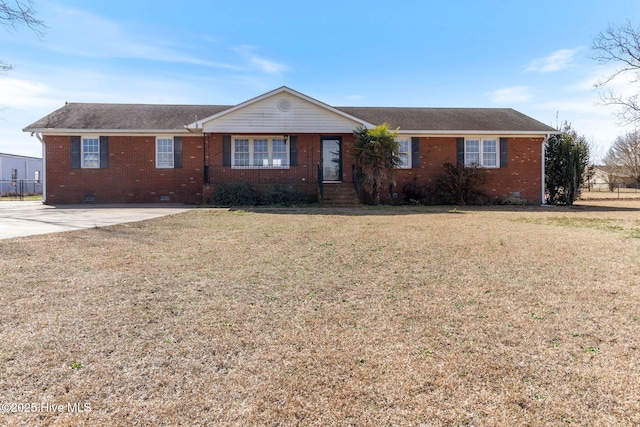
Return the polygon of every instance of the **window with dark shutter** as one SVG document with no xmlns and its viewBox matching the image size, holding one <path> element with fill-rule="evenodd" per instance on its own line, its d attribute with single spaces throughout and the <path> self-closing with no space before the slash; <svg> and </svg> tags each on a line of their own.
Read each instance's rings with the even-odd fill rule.
<svg viewBox="0 0 640 427">
<path fill-rule="evenodd" d="M 71 169 L 77 169 L 81 168 L 81 136 L 73 136 L 69 139 L 71 139 Z"/>
<path fill-rule="evenodd" d="M 290 163 L 289 161 L 290 166 L 298 166 L 298 136 L 290 136 L 290 145 L 289 149 L 290 157 Z"/>
<path fill-rule="evenodd" d="M 231 135 L 223 135 L 222 138 L 222 162 L 223 166 L 231 166 Z"/>
<path fill-rule="evenodd" d="M 100 151 L 99 156 L 100 154 L 100 161 L 99 168 L 108 168 L 109 164 L 109 153 L 108 146 L 109 136 L 100 136 L 99 141 Z"/>
<path fill-rule="evenodd" d="M 508 166 L 508 138 L 500 138 L 500 168 L 507 168 Z"/>
<path fill-rule="evenodd" d="M 411 167 L 414 168 L 419 168 L 420 166 L 420 138 L 418 137 L 412 137 L 411 140 Z"/>
<path fill-rule="evenodd" d="M 461 166 L 465 164 L 464 154 L 465 148 L 465 139 L 463 138 L 457 138 L 456 140 L 457 162 L 457 166 Z"/>
<path fill-rule="evenodd" d="M 183 166 L 183 144 L 182 137 L 174 137 L 174 168 L 182 168 Z"/>
</svg>

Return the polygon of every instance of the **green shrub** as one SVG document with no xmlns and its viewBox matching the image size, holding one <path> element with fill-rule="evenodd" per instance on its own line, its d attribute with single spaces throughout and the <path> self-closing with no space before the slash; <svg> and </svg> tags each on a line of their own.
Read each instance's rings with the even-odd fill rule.
<svg viewBox="0 0 640 427">
<path fill-rule="evenodd" d="M 509 196 L 502 199 L 500 203 L 503 205 L 526 205 L 526 201 L 525 200 L 518 197 L 513 196 Z"/>
<path fill-rule="evenodd" d="M 224 184 L 219 184 L 216 188 L 211 200 L 212 204 L 222 206 L 252 206 L 258 204 L 258 194 L 251 184 L 247 183 L 226 183 Z"/>
<path fill-rule="evenodd" d="M 264 204 L 271 205 L 275 205 L 290 206 L 307 202 L 307 195 L 304 193 L 298 190 L 293 186 L 289 185 L 276 184 L 266 193 L 263 200 Z"/>
</svg>

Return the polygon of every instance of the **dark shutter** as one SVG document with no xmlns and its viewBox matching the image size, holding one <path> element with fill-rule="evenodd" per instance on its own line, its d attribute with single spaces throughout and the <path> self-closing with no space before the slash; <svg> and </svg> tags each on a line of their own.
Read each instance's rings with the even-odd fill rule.
<svg viewBox="0 0 640 427">
<path fill-rule="evenodd" d="M 290 166 L 298 166 L 298 136 L 290 136 L 290 163 L 289 161 Z"/>
<path fill-rule="evenodd" d="M 183 146 L 182 137 L 174 137 L 174 168 L 182 168 L 183 166 Z"/>
<path fill-rule="evenodd" d="M 500 168 L 506 168 L 508 165 L 508 150 L 507 146 L 508 144 L 508 139 L 506 138 L 500 138 Z"/>
<path fill-rule="evenodd" d="M 100 142 L 100 149 L 99 147 L 100 153 L 100 162 L 99 167 L 102 168 L 108 168 L 109 164 L 109 154 L 108 143 L 109 137 L 107 136 L 100 136 L 99 140 Z"/>
<path fill-rule="evenodd" d="M 76 169 L 81 168 L 81 136 L 73 136 L 69 139 L 71 139 L 71 168 Z"/>
<path fill-rule="evenodd" d="M 459 166 L 464 165 L 465 161 L 464 157 L 465 143 L 465 139 L 463 138 L 457 138 L 456 140 L 457 154 L 457 165 Z"/>
<path fill-rule="evenodd" d="M 223 135 L 222 138 L 222 162 L 223 166 L 231 166 L 231 135 Z"/>
<path fill-rule="evenodd" d="M 411 140 L 411 167 L 414 168 L 419 168 L 420 166 L 420 138 L 416 137 L 412 137 Z"/>
</svg>

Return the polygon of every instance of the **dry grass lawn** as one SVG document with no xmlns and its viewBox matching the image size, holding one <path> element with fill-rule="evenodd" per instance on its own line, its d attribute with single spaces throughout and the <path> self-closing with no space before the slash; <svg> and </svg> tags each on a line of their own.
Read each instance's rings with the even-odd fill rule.
<svg viewBox="0 0 640 427">
<path fill-rule="evenodd" d="M 407 207 L 378 209 L 235 211 L 201 209 L 170 217 L 109 227 L 0 241 L 0 403 L 34 404 L 42 413 L 0 413 L 0 425 L 269 425 L 366 426 L 515 425 L 628 426 L 640 424 L 640 200 L 615 203 L 581 202 L 577 208 L 483 208 Z M 91 412 L 69 413 L 68 403 L 89 404 Z"/>
</svg>

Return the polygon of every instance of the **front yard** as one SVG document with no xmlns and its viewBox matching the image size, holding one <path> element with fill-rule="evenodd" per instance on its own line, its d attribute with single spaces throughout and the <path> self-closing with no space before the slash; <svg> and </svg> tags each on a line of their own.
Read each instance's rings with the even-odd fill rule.
<svg viewBox="0 0 640 427">
<path fill-rule="evenodd" d="M 2 425 L 588 425 L 638 425 L 640 421 L 640 261 L 640 201 L 604 202 L 590 201 L 573 208 L 511 207 L 464 208 L 414 207 L 326 210 L 322 209 L 234 211 L 202 209 L 145 222 L 0 241 L 0 396 Z"/>
</svg>

